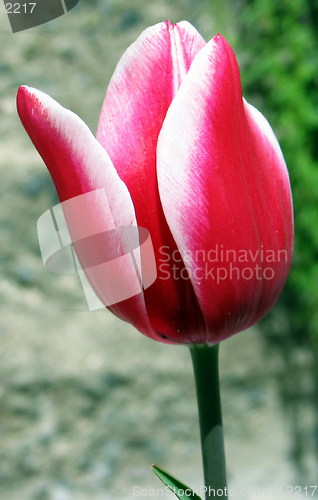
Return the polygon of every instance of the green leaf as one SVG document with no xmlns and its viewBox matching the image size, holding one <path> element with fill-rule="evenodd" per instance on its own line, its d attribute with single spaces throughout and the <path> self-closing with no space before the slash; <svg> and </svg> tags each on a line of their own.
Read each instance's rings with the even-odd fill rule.
<svg viewBox="0 0 318 500">
<path fill-rule="evenodd" d="M 179 500 L 201 500 L 201 498 L 190 488 L 173 476 L 166 471 L 155 465 L 153 465 L 152 468 L 154 472 L 157 476 L 175 495 Z"/>
</svg>

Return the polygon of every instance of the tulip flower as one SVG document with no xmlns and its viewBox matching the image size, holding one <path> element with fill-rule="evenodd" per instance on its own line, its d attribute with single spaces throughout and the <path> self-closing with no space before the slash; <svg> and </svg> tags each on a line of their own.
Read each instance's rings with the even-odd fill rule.
<svg viewBox="0 0 318 500">
<path fill-rule="evenodd" d="M 134 226 L 147 229 L 151 235 L 157 270 L 157 280 L 143 292 L 109 307 L 119 317 L 131 323 L 144 334 L 158 341 L 183 344 L 214 344 L 256 323 L 271 309 L 282 290 L 290 268 L 293 244 L 293 218 L 289 176 L 280 148 L 271 127 L 261 113 L 243 99 L 238 65 L 233 51 L 225 39 L 219 34 L 207 43 L 187 21 L 174 24 L 163 22 L 145 30 L 122 56 L 110 82 L 100 116 L 96 139 L 81 119 L 38 90 L 25 87 L 19 89 L 17 101 L 21 121 L 52 175 L 61 202 L 104 188 L 109 208 L 96 203 L 90 211 L 91 225 L 102 218 L 105 227 Z M 103 277 L 88 274 L 92 285 L 102 299 Z M 110 250 L 116 243 L 110 238 L 103 242 Z"/>
<path fill-rule="evenodd" d="M 155 253 L 158 275 L 155 283 L 141 294 L 110 307 L 119 317 L 132 323 L 143 333 L 157 340 L 176 343 L 215 343 L 254 324 L 273 306 L 285 283 L 290 268 L 293 238 L 292 206 L 288 173 L 277 141 L 265 118 L 242 98 L 239 70 L 233 51 L 219 34 L 207 44 L 190 24 L 183 22 L 174 25 L 164 22 L 148 29 L 131 45 L 120 60 L 109 85 L 101 113 L 96 140 L 80 119 L 37 90 L 21 87 L 18 94 L 18 111 L 23 124 L 51 173 L 61 201 L 104 187 L 111 204 L 111 215 L 118 224 L 144 226 L 150 233 Z M 92 287 L 99 290 L 98 275 Z"/>
</svg>

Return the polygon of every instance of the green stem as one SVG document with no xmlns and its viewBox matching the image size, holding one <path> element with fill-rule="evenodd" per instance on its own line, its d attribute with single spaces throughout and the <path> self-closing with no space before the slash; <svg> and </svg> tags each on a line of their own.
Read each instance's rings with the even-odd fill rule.
<svg viewBox="0 0 318 500">
<path fill-rule="evenodd" d="M 190 349 L 193 365 L 198 404 L 204 476 L 206 489 L 206 498 L 213 498 L 218 497 L 227 498 L 227 488 L 225 458 L 223 434 L 218 367 L 218 345 L 213 346 L 201 345 L 193 345 Z M 220 490 L 224 493 L 220 496 Z M 217 490 L 219 490 L 219 494 L 217 496 Z"/>
</svg>

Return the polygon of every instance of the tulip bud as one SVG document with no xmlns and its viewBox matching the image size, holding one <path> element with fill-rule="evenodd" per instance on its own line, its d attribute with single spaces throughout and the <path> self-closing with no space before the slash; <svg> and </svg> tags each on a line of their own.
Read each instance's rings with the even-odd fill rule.
<svg viewBox="0 0 318 500">
<path fill-rule="evenodd" d="M 283 288 L 290 268 L 293 244 L 293 213 L 288 172 L 278 143 L 268 123 L 262 115 L 242 98 L 239 69 L 234 53 L 226 41 L 219 34 L 207 43 L 189 23 L 183 22 L 174 25 L 164 22 L 145 30 L 127 50 L 119 62 L 108 88 L 100 117 L 96 141 L 82 120 L 38 90 L 20 87 L 17 101 L 20 118 L 31 139 L 48 167 L 62 202 L 89 192 L 104 189 L 108 208 L 97 203 L 89 208 L 91 224 L 107 228 L 135 226 L 149 231 L 153 245 L 157 276 L 153 284 L 133 297 L 109 306 L 110 310 L 153 339 L 170 343 L 216 343 L 254 324 L 271 309 Z M 88 279 L 102 301 L 106 276 L 87 271 Z M 109 237 L 103 242 L 111 251 L 125 245 Z M 126 269 L 121 269 L 128 286 L 133 277 Z M 137 258 L 144 269 L 148 266 L 141 252 Z"/>
</svg>

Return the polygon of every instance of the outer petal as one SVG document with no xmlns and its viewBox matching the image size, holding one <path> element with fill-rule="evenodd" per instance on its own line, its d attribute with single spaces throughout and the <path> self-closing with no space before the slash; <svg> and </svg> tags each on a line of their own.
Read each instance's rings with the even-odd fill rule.
<svg viewBox="0 0 318 500">
<path fill-rule="evenodd" d="M 87 236 L 92 235 L 113 229 L 119 226 L 136 226 L 136 220 L 133 205 L 128 190 L 117 174 L 108 155 L 96 140 L 82 120 L 73 113 L 65 109 L 47 95 L 37 90 L 21 86 L 18 93 L 17 100 L 18 111 L 22 122 L 31 139 L 47 166 L 51 174 L 60 198 L 62 202 L 89 192 L 99 190 L 106 192 L 105 200 L 100 197 L 92 197 L 90 202 L 83 205 L 80 214 L 66 208 L 72 204 L 63 204 L 67 212 L 65 216 L 68 221 L 73 242 Z M 145 334 L 157 338 L 149 322 L 142 293 L 126 301 L 123 309 L 119 305 L 109 308 L 122 318 L 132 323 Z M 126 243 L 118 239 L 118 235 L 115 231 L 106 235 L 102 246 L 106 254 L 111 255 L 115 245 L 121 245 L 124 255 Z M 103 301 L 104 276 L 89 270 L 88 274 L 95 290 Z M 128 283 L 134 278 L 127 266 L 122 270 Z M 109 234 L 113 234 L 113 238 L 109 238 Z"/>
<path fill-rule="evenodd" d="M 283 287 L 290 267 L 293 241 L 293 228 L 291 196 L 288 175 L 284 160 L 271 128 L 261 114 L 242 100 L 239 71 L 233 51 L 219 34 L 204 47 L 196 57 L 167 114 L 158 142 L 158 172 L 160 196 L 170 229 L 186 264 L 198 299 L 207 323 L 208 336 L 205 340 L 216 342 L 255 323 L 272 307 Z"/>
<path fill-rule="evenodd" d="M 194 336 L 205 326 L 190 282 L 173 280 L 172 272 L 164 250 L 167 246 L 172 251 L 177 250 L 163 213 L 158 191 L 156 167 L 156 155 L 157 139 L 169 106 L 198 51 L 206 44 L 197 31 L 186 21 L 171 26 L 168 21 L 146 29 L 124 54 L 117 67 L 109 86 L 102 110 L 97 135 L 98 139 L 108 152 L 118 173 L 128 187 L 135 207 L 138 224 L 149 229 L 152 238 L 156 254 L 158 273 L 158 279 L 145 293 L 146 306 L 153 325 L 162 335 L 183 342 L 191 329 Z M 179 262 L 175 264 L 179 269 L 183 269 L 183 263 Z"/>
</svg>

